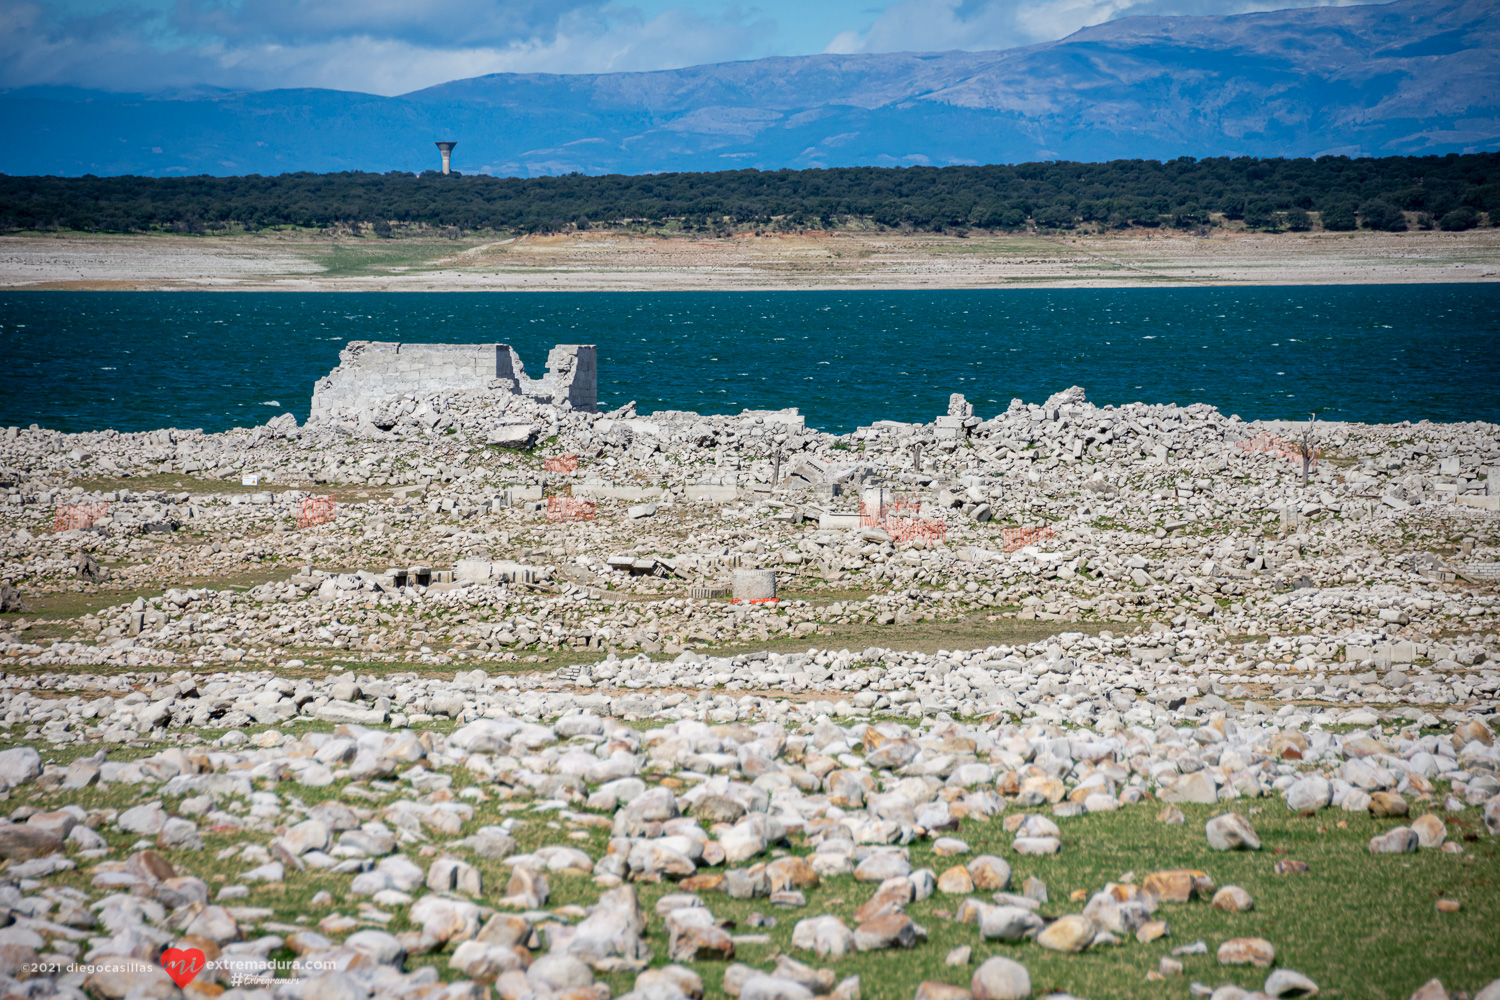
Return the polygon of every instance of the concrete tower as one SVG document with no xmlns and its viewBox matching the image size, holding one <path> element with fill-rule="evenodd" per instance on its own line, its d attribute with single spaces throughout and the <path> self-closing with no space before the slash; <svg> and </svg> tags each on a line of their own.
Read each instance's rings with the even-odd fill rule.
<svg viewBox="0 0 1500 1000">
<path fill-rule="evenodd" d="M 450 173 L 451 163 L 451 152 L 456 145 L 456 141 L 437 141 L 435 144 L 440 148 L 442 163 L 442 172 L 445 176 Z"/>
</svg>

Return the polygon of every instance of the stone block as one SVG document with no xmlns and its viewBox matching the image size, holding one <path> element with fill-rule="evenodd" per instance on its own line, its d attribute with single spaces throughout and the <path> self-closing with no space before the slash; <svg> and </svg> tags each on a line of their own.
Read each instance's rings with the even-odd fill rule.
<svg viewBox="0 0 1500 1000">
<path fill-rule="evenodd" d="M 488 444 L 511 449 L 529 449 L 535 442 L 539 430 L 535 425 L 529 424 L 503 424 L 490 429 L 486 439 Z"/>
<path fill-rule="evenodd" d="M 486 583 L 491 579 L 491 561 L 484 559 L 461 559 L 456 564 L 453 571 L 455 580 L 459 582 L 467 582 Z"/>
<path fill-rule="evenodd" d="M 776 573 L 772 570 L 739 569 L 734 572 L 733 581 L 733 596 L 735 600 L 751 601 L 772 599 L 776 597 Z"/>
<path fill-rule="evenodd" d="M 685 487 L 685 495 L 688 500 L 706 500 L 718 502 L 726 502 L 738 499 L 740 490 L 735 486 L 729 486 L 709 484 L 691 484 Z"/>
<path fill-rule="evenodd" d="M 688 594 L 690 599 L 704 600 L 720 598 L 730 596 L 730 588 L 718 586 L 696 585 L 689 587 Z"/>
<path fill-rule="evenodd" d="M 584 484 L 573 487 L 573 495 L 578 497 L 602 499 L 613 499 L 633 502 L 655 500 L 663 494 L 662 487 L 645 487 L 628 485 L 603 484 Z"/>
</svg>

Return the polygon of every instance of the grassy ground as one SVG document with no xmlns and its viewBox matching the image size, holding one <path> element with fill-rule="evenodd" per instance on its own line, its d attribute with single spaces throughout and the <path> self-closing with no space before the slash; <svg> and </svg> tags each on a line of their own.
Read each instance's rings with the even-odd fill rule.
<svg viewBox="0 0 1500 1000">
<path fill-rule="evenodd" d="M 321 266 L 325 277 L 359 277 L 415 271 L 426 271 L 442 266 L 445 260 L 465 250 L 494 240 L 469 237 L 457 239 L 429 235 L 387 239 L 370 237 L 309 240 L 299 248 L 300 256 Z"/>
<path fill-rule="evenodd" d="M 911 952 L 854 954 L 831 964 L 840 977 L 858 973 L 869 1000 L 909 1000 L 920 980 L 933 979 L 966 986 L 974 965 L 992 955 L 1010 956 L 1028 966 L 1036 994 L 1058 989 L 1094 999 L 1183 997 L 1187 979 L 1259 988 L 1266 971 L 1219 967 L 1213 955 L 1221 941 L 1244 936 L 1265 937 L 1277 947 L 1277 965 L 1298 969 L 1318 982 L 1324 996 L 1368 1000 L 1401 1000 L 1434 975 L 1452 989 L 1475 991 L 1500 974 L 1500 844 L 1484 835 L 1475 809 L 1450 821 L 1450 840 L 1479 833 L 1460 856 L 1431 851 L 1399 856 L 1368 854 L 1367 839 L 1397 822 L 1331 810 L 1309 817 L 1293 814 L 1278 800 L 1242 800 L 1230 807 L 1184 805 L 1185 827 L 1157 823 L 1157 802 L 1062 821 L 1063 852 L 1043 859 L 1013 855 L 1000 821 L 966 821 L 957 833 L 978 853 L 993 853 L 1012 863 L 1014 887 L 1030 875 L 1046 882 L 1051 900 L 1041 910 L 1048 917 L 1081 910 L 1068 896 L 1162 868 L 1187 867 L 1207 871 L 1219 885 L 1237 884 L 1254 896 L 1256 908 L 1243 914 L 1220 914 L 1203 901 L 1165 906 L 1157 913 L 1170 924 L 1170 935 L 1147 945 L 1133 941 L 1079 955 L 1049 953 L 1036 945 L 983 942 L 974 926 L 951 919 L 961 898 L 940 895 L 910 905 L 908 913 L 930 933 L 929 941 Z M 742 945 L 737 960 L 768 968 L 778 952 L 789 952 L 793 925 L 802 917 L 832 912 L 853 926 L 853 912 L 876 888 L 842 876 L 809 891 L 806 909 L 785 910 L 715 894 L 704 897 L 716 916 L 736 923 L 735 933 L 762 933 L 746 925 L 753 911 L 776 917 L 769 944 Z M 349 877 L 311 871 L 290 873 L 282 885 L 258 887 L 232 905 L 269 907 L 275 921 L 311 926 L 333 909 L 355 915 L 359 904 L 347 896 Z M 597 858 L 603 855 L 608 827 L 575 823 L 491 796 L 463 832 L 515 815 L 524 821 L 516 833 L 523 851 L 554 843 L 578 846 Z M 177 868 L 204 878 L 213 888 L 234 883 L 247 862 L 215 859 L 225 846 L 266 840 L 265 835 L 207 831 L 204 851 L 164 853 Z M 1207 849 L 1203 822 L 1229 807 L 1249 815 L 1266 847 L 1262 852 L 1224 854 Z M 47 794 L 23 790 L 11 803 L 125 808 L 146 798 L 135 788 Z M 588 877 L 551 874 L 551 906 L 590 905 L 600 892 Z M 673 884 L 639 884 L 655 965 L 667 962 L 665 932 L 651 907 Z M 1145 977 L 1172 948 L 1199 940 L 1206 942 L 1208 955 L 1185 957 L 1185 978 L 1151 982 Z M 470 857 L 484 875 L 486 901 L 503 892 L 507 871 L 501 864 Z M 288 782 L 270 788 L 309 805 L 341 793 L 340 788 L 310 789 Z M 941 871 L 960 859 L 937 858 L 926 843 L 912 845 L 912 865 Z M 723 962 L 696 962 L 712 997 L 722 996 Z M 1308 875 L 1276 876 L 1271 864 L 1282 856 L 1309 863 Z M 970 967 L 947 967 L 943 957 L 960 944 L 975 949 Z M 413 958 L 408 966 L 432 964 L 448 979 L 446 953 Z M 86 865 L 56 879 L 85 888 L 91 876 Z M 137 839 L 103 831 L 120 857 Z M 325 888 L 335 897 L 333 908 L 313 908 L 310 899 Z M 389 793 L 374 804 L 344 792 L 351 806 L 377 807 L 400 797 Z M 1442 915 L 1433 906 L 1440 897 L 1459 901 L 1461 911 Z M 633 976 L 608 976 L 615 996 L 629 989 Z M 149 747 L 119 747 L 111 753 L 121 758 L 146 754 Z M 409 927 L 400 914 L 384 926 L 395 932 Z M 806 953 L 791 953 L 814 966 L 827 964 Z M 797 837 L 791 853 L 807 852 Z M 454 791 L 465 782 L 457 771 Z"/>
<path fill-rule="evenodd" d="M 701 652 L 712 655 L 731 655 L 758 650 L 778 652 L 804 651 L 812 646 L 828 649 L 847 648 L 857 650 L 878 647 L 905 652 L 935 653 L 939 650 L 981 649 L 991 645 L 1028 644 L 1066 632 L 1080 632 L 1091 636 L 1109 628 L 1117 635 L 1138 629 L 1139 625 L 1114 623 L 1017 620 L 999 616 L 991 623 L 986 613 L 976 613 L 956 622 L 922 622 L 902 625 L 826 624 L 816 636 L 791 637 L 711 648 L 694 646 Z"/>
<path fill-rule="evenodd" d="M 752 642 L 710 646 L 694 643 L 689 647 L 704 655 L 729 656 L 756 651 L 801 652 L 811 647 L 861 650 L 872 647 L 930 654 L 942 650 L 983 648 L 990 645 L 1034 643 L 1066 631 L 1095 635 L 1106 628 L 1118 635 L 1139 631 L 1140 622 L 1118 623 L 1017 620 L 995 610 L 984 610 L 950 622 L 918 622 L 904 625 L 826 624 L 818 634 L 798 637 L 782 636 Z M 357 653 L 328 649 L 283 647 L 277 654 L 277 660 L 303 659 L 315 675 L 335 668 L 380 675 L 413 671 L 430 677 L 480 667 L 491 674 L 557 670 L 564 666 L 597 662 L 607 653 L 599 649 L 521 650 L 524 655 L 538 658 L 530 662 L 457 661 L 441 666 L 419 662 L 367 662 Z M 29 612 L 4 614 L 5 619 L 24 618 L 33 623 L 23 634 L 27 641 L 65 638 L 75 632 L 71 619 L 134 600 L 136 596 L 153 597 L 162 592 L 156 587 L 117 590 L 92 587 L 79 593 L 42 594 L 27 598 Z M 289 562 L 234 576 L 183 579 L 180 586 L 245 589 L 265 582 L 284 579 L 292 570 Z M 786 594 L 786 599 L 806 599 L 820 605 L 866 597 L 864 592 Z M 255 660 L 240 664 L 210 663 L 199 672 L 262 668 Z M 7 671 L 18 674 L 54 672 L 53 668 L 8 664 Z M 91 673 L 123 672 L 131 668 L 91 667 Z M 631 603 L 670 597 L 636 597 Z M 441 653 L 446 647 L 440 641 L 431 647 Z M 622 649 L 621 657 L 636 655 Z M 672 658 L 659 652 L 653 658 Z"/>
</svg>

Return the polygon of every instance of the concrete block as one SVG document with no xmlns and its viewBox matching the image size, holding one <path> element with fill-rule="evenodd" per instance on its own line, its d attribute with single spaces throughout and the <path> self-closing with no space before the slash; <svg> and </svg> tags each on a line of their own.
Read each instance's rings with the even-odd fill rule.
<svg viewBox="0 0 1500 1000">
<path fill-rule="evenodd" d="M 819 528 L 825 530 L 858 530 L 860 526 L 860 516 L 856 513 L 822 513 L 819 518 Z"/>
<path fill-rule="evenodd" d="M 691 484 L 685 487 L 685 495 L 688 500 L 706 500 L 718 502 L 726 502 L 738 499 L 739 493 L 738 487 L 707 484 Z"/>
<path fill-rule="evenodd" d="M 1374 659 L 1382 659 L 1394 664 L 1411 664 L 1417 657 L 1417 650 L 1415 644 L 1409 641 L 1398 641 L 1378 644 L 1374 650 Z"/>
<path fill-rule="evenodd" d="M 645 487 L 629 485 L 604 484 L 584 484 L 573 487 L 573 496 L 600 499 L 612 499 L 628 501 L 648 501 L 658 499 L 663 493 L 662 487 Z"/>
<path fill-rule="evenodd" d="M 657 511 L 656 505 L 652 504 L 642 504 L 633 506 L 627 509 L 627 516 L 632 519 L 639 519 L 653 516 Z"/>
<path fill-rule="evenodd" d="M 455 581 L 466 582 L 486 583 L 491 579 L 492 571 L 492 563 L 486 559 L 467 558 L 459 560 L 455 565 L 453 572 Z"/>
<path fill-rule="evenodd" d="M 936 420 L 935 435 L 940 440 L 960 440 L 967 436 L 962 417 L 954 416 L 938 416 Z"/>
<path fill-rule="evenodd" d="M 1500 493 L 1494 493 L 1484 496 L 1478 496 L 1462 495 L 1455 498 L 1458 503 L 1486 510 L 1500 511 Z M 1492 490 L 1496 488 L 1492 486 Z"/>
<path fill-rule="evenodd" d="M 689 587 L 688 595 L 690 599 L 706 600 L 730 596 L 730 588 L 718 586 L 695 585 Z"/>
<path fill-rule="evenodd" d="M 740 569 L 733 572 L 733 596 L 735 600 L 752 601 L 776 598 L 776 573 L 772 570 Z"/>
<path fill-rule="evenodd" d="M 536 583 L 550 574 L 550 570 L 545 572 L 538 568 L 510 561 L 503 560 L 491 562 L 491 582 L 522 583 Z"/>
<path fill-rule="evenodd" d="M 805 417 L 799 414 L 796 406 L 781 410 L 744 410 L 740 415 L 740 419 L 759 417 L 764 425 L 772 427 L 789 432 L 801 431 L 805 429 Z"/>
<path fill-rule="evenodd" d="M 487 444 L 514 449 L 529 449 L 535 441 L 539 430 L 534 424 L 505 424 L 492 428 L 487 435 Z"/>
</svg>

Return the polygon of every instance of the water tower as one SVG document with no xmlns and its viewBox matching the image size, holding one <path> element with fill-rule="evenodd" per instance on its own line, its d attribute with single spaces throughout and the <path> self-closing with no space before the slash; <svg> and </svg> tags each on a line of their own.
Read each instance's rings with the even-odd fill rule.
<svg viewBox="0 0 1500 1000">
<path fill-rule="evenodd" d="M 456 145 L 456 141 L 437 141 L 436 144 L 441 152 L 442 166 L 442 172 L 445 176 L 450 173 L 451 163 L 451 154 L 453 149 Z"/>
</svg>

